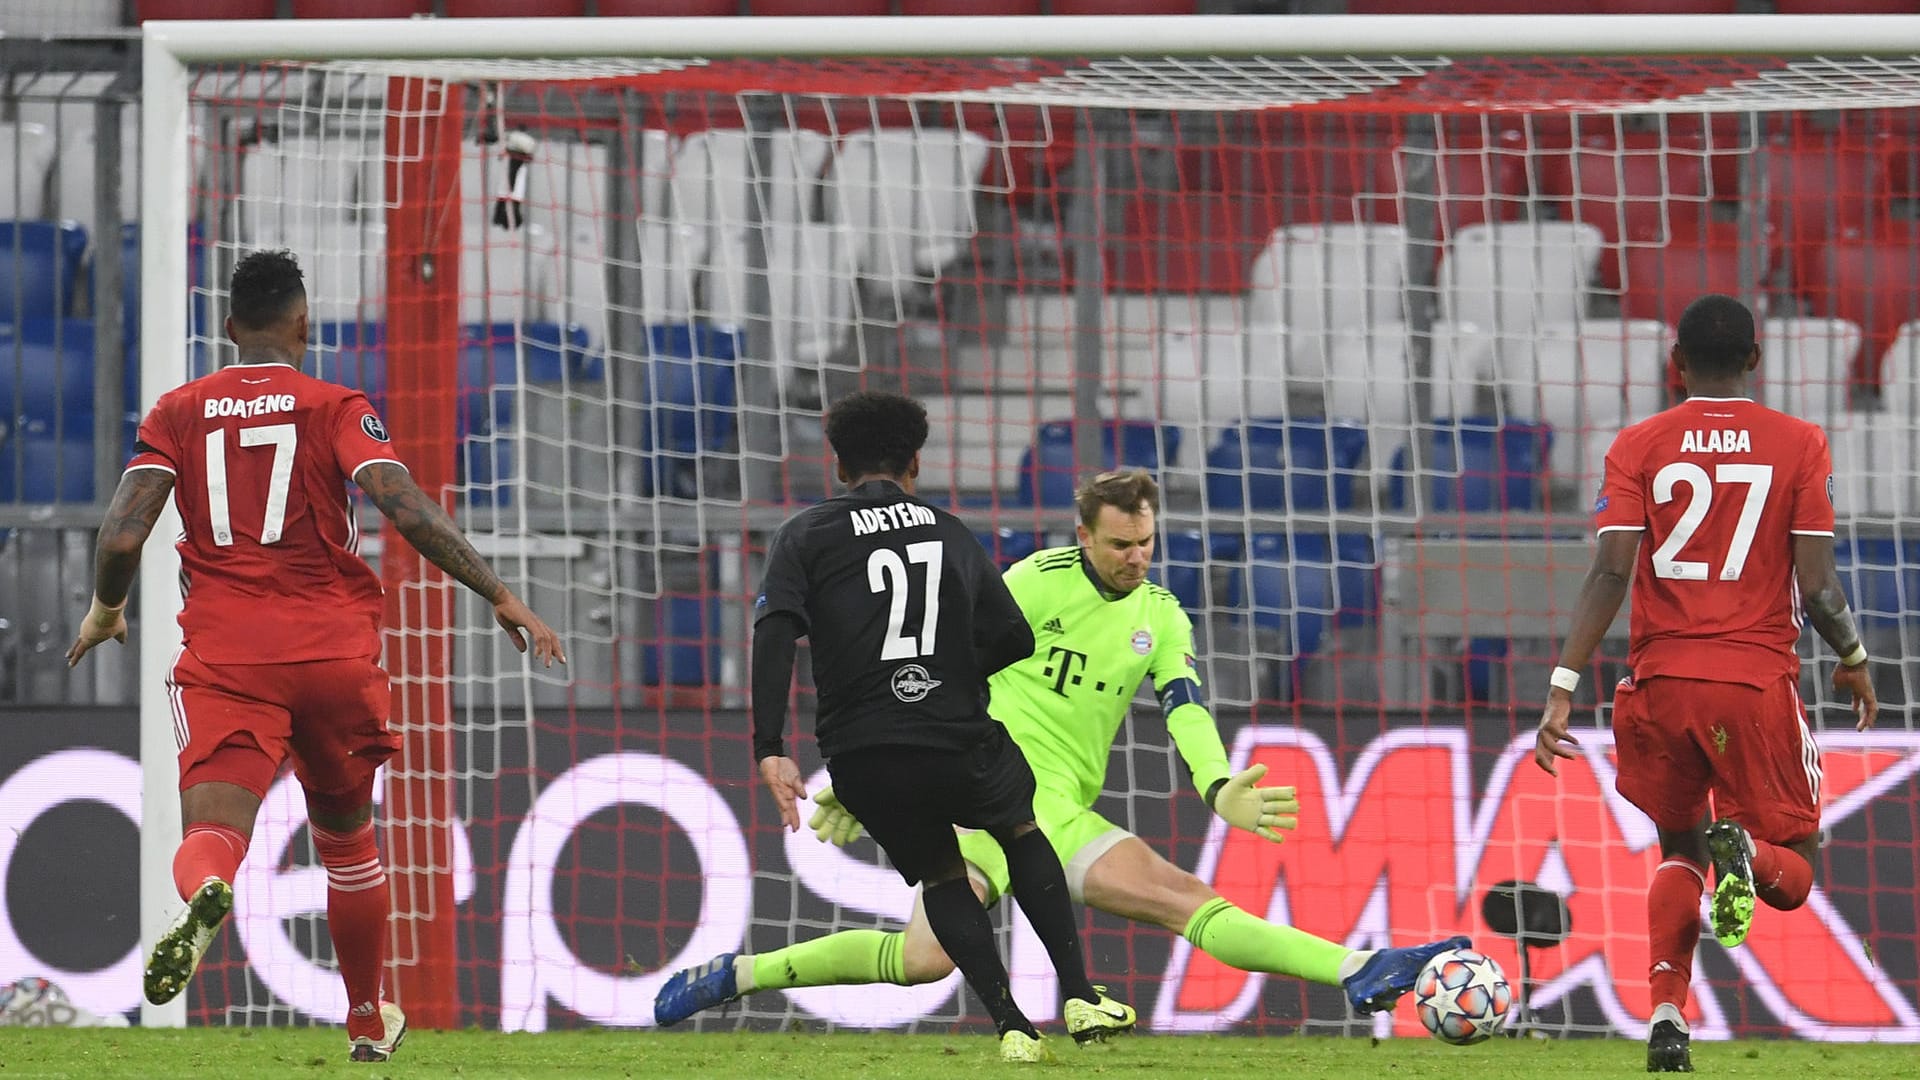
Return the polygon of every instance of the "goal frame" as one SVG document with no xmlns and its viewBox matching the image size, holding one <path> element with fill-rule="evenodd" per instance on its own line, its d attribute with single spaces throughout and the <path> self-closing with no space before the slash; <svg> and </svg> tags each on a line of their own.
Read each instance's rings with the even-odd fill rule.
<svg viewBox="0 0 1920 1080">
<path fill-rule="evenodd" d="M 630 56 L 694 59 L 706 57 L 1114 57 L 1379 56 L 1393 54 L 1498 56 L 1819 55 L 1920 56 L 1920 15 L 1784 16 L 1780 15 L 1097 16 L 1069 18 L 958 17 L 473 19 L 467 20 L 307 20 L 294 35 L 279 21 L 161 21 L 144 23 L 141 196 L 141 412 L 189 375 L 187 307 L 178 302 L 179 285 L 189 279 L 189 64 L 218 62 L 485 59 L 562 60 Z M 181 831 L 170 705 L 164 683 L 179 645 L 178 555 L 163 541 L 145 552 L 140 583 L 140 752 L 143 777 L 139 907 L 141 949 L 151 948 L 177 904 L 170 865 Z M 184 1026 L 185 997 L 163 1006 L 141 1005 L 144 1026 Z M 163 538 L 178 535 L 178 517 L 169 505 L 155 533 Z"/>
</svg>

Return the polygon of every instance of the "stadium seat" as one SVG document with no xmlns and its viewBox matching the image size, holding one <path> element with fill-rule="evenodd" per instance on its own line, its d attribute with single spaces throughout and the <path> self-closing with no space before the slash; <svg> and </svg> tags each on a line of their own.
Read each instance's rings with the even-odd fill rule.
<svg viewBox="0 0 1920 1080">
<path fill-rule="evenodd" d="M 943 268 L 962 254 L 976 230 L 974 199 L 990 150 L 986 139 L 974 132 L 932 128 L 860 130 L 843 139 L 830 166 L 826 199 L 827 220 L 849 226 L 854 236 L 855 264 L 863 276 L 895 288 L 936 279 Z"/>
<path fill-rule="evenodd" d="M 1920 14 L 1920 4 L 1913 0 L 1774 0 L 1773 9 L 1778 14 L 1827 15 L 1837 14 Z"/>
<path fill-rule="evenodd" d="M 13 324 L 0 324 L 0 429 L 0 503 L 18 500 L 37 503 L 60 501 L 87 502 L 93 499 L 94 413 L 94 338 L 91 320 L 36 317 Z M 16 493 L 13 483 L 17 471 L 23 484 Z"/>
<path fill-rule="evenodd" d="M 1849 405 L 1851 376 L 1861 344 L 1861 328 L 1846 320 L 1817 318 L 1774 318 L 1765 320 L 1760 331 L 1762 356 L 1759 371 L 1759 401 L 1769 406 L 1828 427 L 1843 421 Z"/>
<path fill-rule="evenodd" d="M 354 18 L 408 18 L 418 14 L 432 14 L 434 0 L 292 0 L 292 13 L 295 18 L 318 18 L 331 19 Z"/>
<path fill-rule="evenodd" d="M 1528 163 L 1538 145 L 1518 131 L 1505 129 L 1489 133 L 1476 130 L 1444 141 L 1436 147 L 1400 146 L 1398 150 L 1400 220 L 1407 220 L 1416 202 L 1430 202 L 1445 239 L 1466 227 L 1493 222 L 1511 222 L 1524 215 L 1529 196 Z M 1431 174 L 1433 195 L 1424 194 L 1416 187 L 1418 175 Z"/>
<path fill-rule="evenodd" d="M 1860 326 L 1867 346 L 1853 377 L 1869 386 L 1881 385 L 1885 376 L 1877 366 L 1905 324 L 1920 317 L 1920 291 L 1913 286 L 1920 278 L 1920 229 L 1892 231 L 1876 236 L 1837 239 L 1826 247 L 1826 303 L 1815 303 L 1813 311 L 1844 319 Z"/>
<path fill-rule="evenodd" d="M 588 336 L 584 327 L 530 322 L 517 329 L 512 323 L 462 325 L 458 357 L 459 413 L 456 428 L 462 437 L 499 431 L 512 420 L 513 396 L 510 389 L 523 380 L 531 385 L 598 380 L 598 359 L 587 354 Z"/>
<path fill-rule="evenodd" d="M 1346 116 L 1299 117 L 1285 112 L 1255 117 L 1250 130 L 1223 126 L 1208 144 L 1179 146 L 1174 153 L 1179 191 L 1216 191 L 1260 200 L 1270 221 L 1285 224 L 1312 224 L 1333 222 L 1394 223 L 1400 219 L 1392 152 L 1378 144 L 1374 133 Z"/>
<path fill-rule="evenodd" d="M 535 16 L 544 17 L 580 17 L 586 14 L 586 0 L 444 0 L 444 14 L 448 17 L 498 18 Z"/>
<path fill-rule="evenodd" d="M 1698 238 L 1677 238 L 1665 247 L 1630 245 L 1621 251 L 1622 314 L 1629 318 L 1655 320 L 1674 327 L 1686 306 L 1704 293 L 1719 293 L 1738 296 L 1748 293 L 1742 282 L 1742 253 L 1737 228 L 1713 228 Z M 1757 265 L 1750 270 L 1755 280 L 1764 279 L 1766 267 Z"/>
<path fill-rule="evenodd" d="M 1288 338 L 1287 373 L 1290 377 L 1316 380 L 1327 377 L 1325 341 L 1328 332 L 1406 323 L 1404 300 L 1407 242 L 1405 230 L 1396 225 L 1330 224 L 1289 226 L 1275 232 L 1252 264 L 1247 319 L 1250 326 L 1284 327 Z"/>
<path fill-rule="evenodd" d="M 74 291 L 88 242 L 87 231 L 74 221 L 0 221 L 0 323 L 63 317 L 72 310 Z"/>
<path fill-rule="evenodd" d="M 664 594 L 654 604 L 654 641 L 642 645 L 642 682 L 649 686 L 699 686 L 717 684 L 720 680 L 720 647 L 723 631 L 719 596 Z"/>
<path fill-rule="evenodd" d="M 1541 323 L 1574 321 L 1584 311 L 1586 286 L 1592 279 L 1602 246 L 1602 236 L 1593 226 L 1578 222 L 1535 221 L 1473 225 L 1459 229 L 1442 263 L 1441 296 L 1444 319 L 1502 336 L 1526 337 Z"/>
<path fill-rule="evenodd" d="M 1575 479 L 1590 489 L 1600 479 L 1607 450 L 1619 429 L 1655 414 L 1663 405 L 1668 331 L 1664 325 L 1650 321 L 1603 322 L 1596 320 L 1578 324 L 1547 324 L 1539 327 L 1533 340 L 1502 340 L 1497 349 L 1500 386 L 1507 416 L 1540 421 L 1555 432 L 1549 470 L 1558 479 Z"/>
<path fill-rule="evenodd" d="M 1620 287 L 1620 246 L 1660 249 L 1674 240 L 1696 238 L 1707 230 L 1712 196 L 1708 160 L 1703 145 L 1656 133 L 1628 133 L 1617 140 L 1610 136 L 1586 140 L 1569 154 L 1545 156 L 1540 163 L 1540 195 L 1564 207 L 1570 217 L 1597 228 L 1607 246 L 1596 273 L 1599 285 L 1610 290 Z"/>
<path fill-rule="evenodd" d="M 1207 605 L 1205 585 L 1207 566 L 1205 533 L 1194 530 L 1163 530 L 1156 554 L 1161 565 L 1156 576 L 1189 613 L 1204 611 Z"/>
<path fill-rule="evenodd" d="M 1048 14 L 1055 15 L 1191 15 L 1196 13 L 1196 3 L 1192 0 L 1049 0 Z"/>
<path fill-rule="evenodd" d="M 1763 149 L 1764 190 L 1742 192 L 1745 203 L 1767 206 L 1767 222 L 1784 244 L 1796 286 L 1818 309 L 1826 300 L 1821 291 L 1831 283 L 1819 257 L 1824 247 L 1870 235 L 1886 216 L 1885 183 L 1876 151 L 1849 130 L 1834 136 L 1804 131 L 1770 138 Z"/>
<path fill-rule="evenodd" d="M 733 16 L 741 14 L 740 0 L 599 0 L 597 11 L 600 16 L 643 17 L 712 17 Z"/>
<path fill-rule="evenodd" d="M 841 349 L 850 334 L 857 285 L 852 234 L 839 224 L 808 222 L 767 230 L 765 252 L 770 346 L 774 363 L 785 379 L 796 370 L 814 370 Z M 719 326 L 745 327 L 751 310 L 748 238 L 744 229 L 725 238 L 710 254 L 711 265 L 695 277 L 708 319 Z"/>
<path fill-rule="evenodd" d="M 899 0 L 899 14 L 909 16 L 1037 16 L 1045 14 L 1044 0 Z"/>
<path fill-rule="evenodd" d="M 752 15 L 782 17 L 805 16 L 886 16 L 892 14 L 890 0 L 748 0 L 748 10 Z"/>
<path fill-rule="evenodd" d="M 1044 545 L 1046 535 L 1029 530 L 1022 530 L 1003 527 L 997 529 L 976 532 L 976 536 L 1003 572 L 1017 562 L 1035 553 Z"/>
<path fill-rule="evenodd" d="M 1274 203 L 1261 197 L 1207 192 L 1156 192 L 1135 190 L 1120 192 L 1121 208 L 1104 235 L 1107 290 L 1130 293 L 1244 293 L 1248 287 L 1250 266 L 1279 223 Z"/>
<path fill-rule="evenodd" d="M 1366 427 L 1342 422 L 1265 420 L 1226 431 L 1208 455 L 1206 488 L 1211 511 L 1270 510 L 1313 513 L 1354 508 L 1355 484 L 1367 447 Z"/>
<path fill-rule="evenodd" d="M 648 432 L 654 454 L 654 490 L 661 495 L 692 499 L 700 496 L 700 455 L 731 448 L 736 426 L 737 387 L 734 365 L 744 342 L 739 331 L 705 325 L 674 325 L 649 327 L 650 361 L 648 371 Z"/>
<path fill-rule="evenodd" d="M 384 336 L 384 324 L 376 322 L 322 322 L 312 324 L 313 346 L 306 370 L 315 377 L 360 390 L 383 415 L 387 407 L 387 365 Z"/>
<path fill-rule="evenodd" d="M 1501 423 L 1492 417 L 1468 417 L 1457 420 L 1436 419 L 1422 433 L 1427 456 L 1420 478 L 1427 505 L 1419 506 L 1409 501 L 1410 455 L 1402 448 L 1392 463 L 1388 502 L 1391 507 L 1425 512 L 1482 513 L 1537 510 L 1540 504 L 1540 477 L 1552 443 L 1552 432 L 1545 425 L 1526 423 Z"/>
<path fill-rule="evenodd" d="M 1080 472 L 1076 464 L 1073 444 L 1074 428 L 1072 421 L 1056 421 L 1040 425 L 1034 445 L 1023 454 L 1015 503 L 1024 506 L 1071 507 Z M 1156 472 L 1177 459 L 1181 431 L 1176 427 L 1156 425 L 1149 421 L 1119 420 L 1101 422 L 1102 468 L 1137 467 Z"/>
<path fill-rule="evenodd" d="M 770 167 L 763 201 L 751 136 L 743 130 L 699 131 L 685 137 L 673 154 L 670 183 L 678 220 L 685 227 L 713 231 L 708 243 L 717 242 L 722 233 L 745 231 L 753 221 L 788 224 L 807 220 L 817 186 L 832 149 L 827 137 L 817 132 L 801 129 L 772 132 L 768 140 Z"/>
<path fill-rule="evenodd" d="M 1287 632 L 1293 653 L 1300 657 L 1320 652 L 1328 631 L 1336 625 L 1355 625 L 1373 618 L 1378 608 L 1377 564 L 1372 538 L 1365 534 L 1329 534 L 1300 530 L 1291 534 L 1259 533 L 1251 537 L 1248 568 L 1254 625 Z"/>
<path fill-rule="evenodd" d="M 1834 501 L 1843 513 L 1909 517 L 1920 514 L 1920 322 L 1911 322 L 1902 327 L 1879 365 L 1885 376 L 1879 411 L 1854 411 L 1828 430 L 1837 489 Z"/>
<path fill-rule="evenodd" d="M 277 17 L 277 0 L 136 0 L 135 8 L 137 20 L 267 19 Z"/>
<path fill-rule="evenodd" d="M 1863 629 L 1896 628 L 1920 608 L 1920 542 L 1897 540 L 1891 537 L 1858 537 L 1851 540 L 1838 540 L 1835 545 L 1836 563 L 1843 586 Z"/>
</svg>

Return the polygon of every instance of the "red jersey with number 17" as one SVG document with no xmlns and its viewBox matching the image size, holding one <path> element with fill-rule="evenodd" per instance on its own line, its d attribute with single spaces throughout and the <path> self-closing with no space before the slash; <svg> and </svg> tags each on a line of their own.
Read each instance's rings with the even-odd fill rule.
<svg viewBox="0 0 1920 1080">
<path fill-rule="evenodd" d="M 1636 679 L 1659 675 L 1766 686 L 1799 671 L 1800 601 L 1793 571 L 1793 535 L 1832 535 L 1835 521 L 1829 444 L 1821 427 L 1744 399 L 1694 398 L 1621 431 L 1607 454 L 1604 479 L 1595 508 L 1597 531 L 1642 530 L 1631 596 L 1629 665 Z"/>
<path fill-rule="evenodd" d="M 159 468 L 175 474 L 174 498 L 184 526 L 179 542 L 184 603 L 180 619 L 185 644 L 199 659 L 212 664 L 277 664 L 378 655 L 383 592 L 378 578 L 357 553 L 358 534 L 344 486 L 366 463 L 396 460 L 384 425 L 362 393 L 316 379 L 283 364 L 232 365 L 166 393 L 142 423 L 129 469 Z"/>
</svg>

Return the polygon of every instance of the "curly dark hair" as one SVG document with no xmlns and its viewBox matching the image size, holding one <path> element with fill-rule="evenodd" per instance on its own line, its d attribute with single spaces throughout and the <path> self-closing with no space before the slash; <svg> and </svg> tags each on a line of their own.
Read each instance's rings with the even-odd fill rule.
<svg viewBox="0 0 1920 1080">
<path fill-rule="evenodd" d="M 272 328 L 291 312 L 297 301 L 305 297 L 304 278 L 296 257 L 288 250 L 260 250 L 243 257 L 234 268 L 229 285 L 229 312 L 235 323 L 245 329 L 257 331 Z"/>
<path fill-rule="evenodd" d="M 1720 294 L 1706 294 L 1691 302 L 1683 312 L 1676 326 L 1676 344 L 1688 368 L 1695 374 L 1716 379 L 1743 373 L 1756 344 L 1755 321 L 1750 310 L 1736 298 Z"/>
<path fill-rule="evenodd" d="M 929 432 L 926 410 L 921 403 L 904 395 L 878 391 L 859 391 L 832 404 L 826 420 L 826 437 L 849 477 L 876 474 L 904 477 L 913 459 L 925 443 Z"/>
</svg>

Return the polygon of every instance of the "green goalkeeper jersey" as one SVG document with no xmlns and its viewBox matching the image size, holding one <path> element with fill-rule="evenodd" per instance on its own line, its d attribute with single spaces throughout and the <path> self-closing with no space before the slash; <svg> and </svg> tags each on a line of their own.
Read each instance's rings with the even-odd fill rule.
<svg viewBox="0 0 1920 1080">
<path fill-rule="evenodd" d="M 1078 546 L 1042 550 L 1007 569 L 1003 579 L 1030 623 L 1037 643 L 1033 655 L 991 676 L 989 712 L 1006 726 L 1027 757 L 1041 789 L 1074 798 L 1090 808 L 1101 790 L 1112 745 L 1144 678 L 1150 674 L 1161 698 L 1169 732 L 1203 795 L 1228 774 L 1227 757 L 1214 722 L 1197 695 L 1200 681 L 1189 618 L 1171 593 L 1149 580 L 1124 597 L 1111 594 L 1097 583 Z"/>
</svg>

